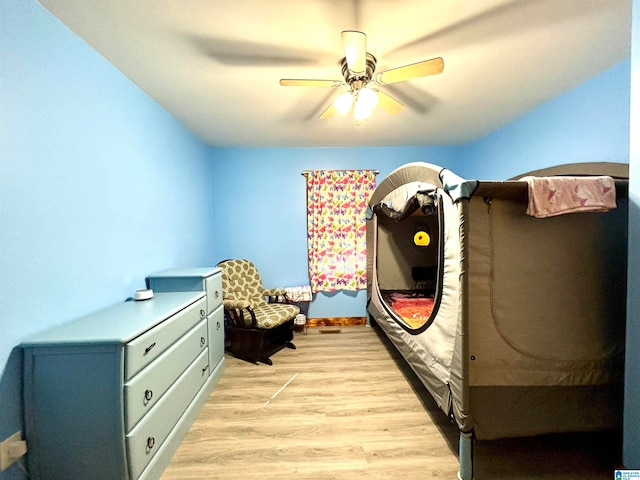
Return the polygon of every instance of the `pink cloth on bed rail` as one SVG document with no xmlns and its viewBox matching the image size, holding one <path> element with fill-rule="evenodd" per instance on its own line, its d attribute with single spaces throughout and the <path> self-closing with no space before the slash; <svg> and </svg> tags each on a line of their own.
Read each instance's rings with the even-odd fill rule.
<svg viewBox="0 0 640 480">
<path fill-rule="evenodd" d="M 537 218 L 544 218 L 568 213 L 589 212 L 605 212 L 616 207 L 616 193 L 614 180 L 608 176 L 570 177 L 565 176 L 543 177 L 534 177 L 530 176 L 520 179 L 528 183 L 529 202 L 526 213 Z"/>
</svg>

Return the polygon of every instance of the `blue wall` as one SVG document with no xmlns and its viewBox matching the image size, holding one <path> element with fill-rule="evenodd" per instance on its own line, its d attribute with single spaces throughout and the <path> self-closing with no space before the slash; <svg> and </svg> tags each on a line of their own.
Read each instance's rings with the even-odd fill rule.
<svg viewBox="0 0 640 480">
<path fill-rule="evenodd" d="M 519 174 L 537 169 L 560 164 L 580 162 L 629 162 L 629 116 L 630 60 L 628 59 L 560 96 L 548 101 L 512 122 L 464 148 L 458 173 L 469 178 L 493 179 L 507 179 Z"/>
<path fill-rule="evenodd" d="M 21 357 L 17 346 L 26 336 L 125 299 L 144 286 L 145 274 L 173 266 L 211 264 L 213 223 L 210 181 L 210 149 L 33 0 L 2 0 L 0 10 L 0 227 L 0 441 L 22 428 L 21 393 Z M 0 473 L 2 479 L 24 478 L 17 464 Z"/>
<path fill-rule="evenodd" d="M 640 299 L 640 138 L 637 134 L 631 136 L 630 157 L 630 196 L 629 241 L 628 290 L 626 365 L 624 425 L 623 462 L 628 468 L 640 469 L 640 368 Z M 631 131 L 639 132 L 640 126 L 640 0 L 633 0 L 633 23 L 631 95 Z"/>
<path fill-rule="evenodd" d="M 134 290 L 143 287 L 145 274 L 174 266 L 212 265 L 224 258 L 243 256 L 255 260 L 268 285 L 293 285 L 307 283 L 306 254 L 305 182 L 301 172 L 307 169 L 378 169 L 380 181 L 395 168 L 410 161 L 425 161 L 445 166 L 464 176 L 498 179 L 553 164 L 580 161 L 627 161 L 629 153 L 629 62 L 624 62 L 472 144 L 447 147 L 308 148 L 214 148 L 205 145 L 33 0 L 2 0 L 0 8 L 0 224 L 0 440 L 22 428 L 19 342 L 33 333 L 128 298 Z M 319 296 L 310 313 L 314 316 L 364 316 L 365 294 L 339 293 Z M 628 374 L 634 389 L 628 396 L 630 434 L 626 436 L 627 458 L 638 469 L 638 377 L 631 368 Z M 2 480 L 25 478 L 17 465 L 0 474 Z M 629 300 L 636 342 L 638 305 Z M 638 274 L 630 271 L 630 283 L 639 284 Z M 640 362 L 637 353 L 628 360 L 632 367 Z M 635 216 L 640 219 L 636 186 Z M 632 242 L 639 243 L 637 227 Z M 636 144 L 635 165 L 639 168 Z"/>
</svg>

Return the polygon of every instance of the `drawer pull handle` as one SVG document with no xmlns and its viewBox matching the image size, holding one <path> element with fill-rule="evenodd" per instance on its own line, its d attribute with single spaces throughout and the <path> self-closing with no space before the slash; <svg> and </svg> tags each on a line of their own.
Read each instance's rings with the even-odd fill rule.
<svg viewBox="0 0 640 480">
<path fill-rule="evenodd" d="M 200 315 L 201 319 L 204 319 L 206 314 L 205 310 L 201 309 L 200 311 Z"/>
<path fill-rule="evenodd" d="M 215 291 L 214 296 L 216 299 L 219 297 L 219 292 L 217 291 Z"/>
<path fill-rule="evenodd" d="M 216 326 L 218 331 L 221 327 L 221 324 L 218 320 Z"/>
<path fill-rule="evenodd" d="M 153 394 L 152 390 L 148 389 L 145 392 L 144 397 L 146 401 L 147 402 L 151 401 L 152 397 L 153 399 Z"/>
<path fill-rule="evenodd" d="M 205 345 L 206 341 L 205 337 L 201 337 L 200 342 L 200 346 L 203 347 Z"/>
<path fill-rule="evenodd" d="M 156 342 L 154 342 L 146 348 L 144 352 L 144 355 L 148 354 L 156 345 Z"/>
<path fill-rule="evenodd" d="M 204 375 L 208 370 L 209 369 L 209 365 L 207 364 L 202 370 L 202 374 Z"/>
<path fill-rule="evenodd" d="M 155 438 L 153 437 L 148 437 L 147 440 L 147 451 L 149 451 L 154 447 L 155 443 Z"/>
</svg>

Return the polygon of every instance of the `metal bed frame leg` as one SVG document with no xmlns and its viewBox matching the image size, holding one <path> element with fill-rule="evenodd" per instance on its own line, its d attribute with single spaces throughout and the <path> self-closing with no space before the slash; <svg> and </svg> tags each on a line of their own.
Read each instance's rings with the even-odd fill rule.
<svg viewBox="0 0 640 480">
<path fill-rule="evenodd" d="M 460 432 L 459 441 L 459 460 L 460 466 L 458 474 L 458 480 L 473 480 L 473 434 L 471 433 Z"/>
</svg>

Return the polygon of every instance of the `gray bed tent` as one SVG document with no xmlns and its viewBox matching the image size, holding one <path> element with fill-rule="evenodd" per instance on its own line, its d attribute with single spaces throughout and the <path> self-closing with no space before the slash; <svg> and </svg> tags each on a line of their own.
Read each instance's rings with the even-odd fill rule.
<svg viewBox="0 0 640 480">
<path fill-rule="evenodd" d="M 481 440 L 565 432 L 601 430 L 621 425 L 626 295 L 628 165 L 608 163 L 566 165 L 528 173 L 533 176 L 574 175 L 609 175 L 615 180 L 617 208 L 602 213 L 573 213 L 538 219 L 527 214 L 528 184 L 524 181 L 465 181 L 446 169 L 427 163 L 410 163 L 392 172 L 378 186 L 370 198 L 367 225 L 368 312 L 402 354 L 442 410 L 456 423 L 460 431 L 460 479 L 471 480 L 473 438 Z"/>
</svg>

